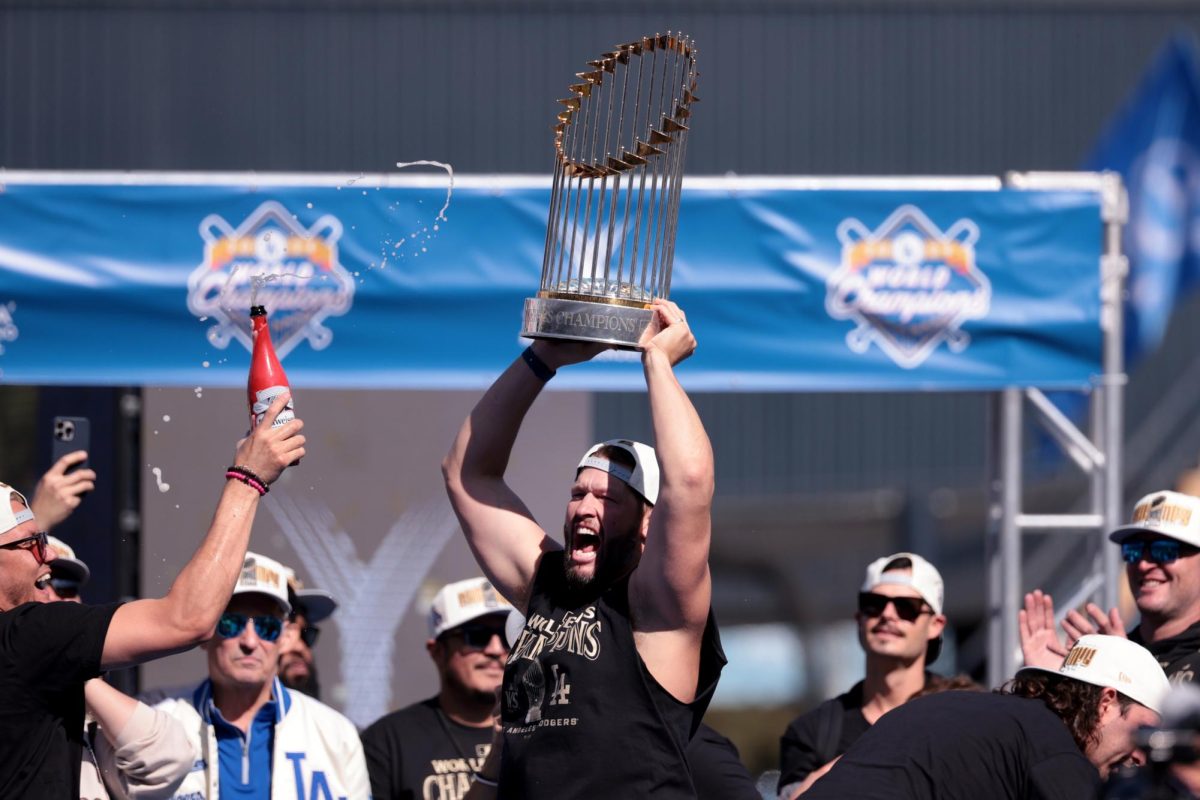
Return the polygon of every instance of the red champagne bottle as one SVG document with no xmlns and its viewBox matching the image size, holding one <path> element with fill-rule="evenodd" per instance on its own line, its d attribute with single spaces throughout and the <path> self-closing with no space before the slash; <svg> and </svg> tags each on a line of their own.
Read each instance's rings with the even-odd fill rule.
<svg viewBox="0 0 1200 800">
<path fill-rule="evenodd" d="M 251 428 L 256 427 L 262 420 L 275 397 L 290 390 L 286 375 L 277 356 L 270 337 L 266 306 L 256 305 L 251 308 L 253 348 L 247 386 Z M 289 398 L 287 405 L 277 416 L 272 427 L 278 427 L 294 419 L 293 400 Z"/>
</svg>

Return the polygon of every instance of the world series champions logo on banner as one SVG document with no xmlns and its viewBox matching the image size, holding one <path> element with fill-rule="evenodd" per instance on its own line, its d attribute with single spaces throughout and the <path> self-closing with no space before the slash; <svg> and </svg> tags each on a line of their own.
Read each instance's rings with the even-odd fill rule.
<svg viewBox="0 0 1200 800">
<path fill-rule="evenodd" d="M 862 354 L 874 343 L 900 367 L 910 370 L 921 365 L 943 341 L 952 353 L 962 352 L 970 344 L 970 336 L 960 328 L 966 321 L 985 317 L 991 306 L 991 282 L 976 266 L 974 245 L 980 235 L 977 225 L 969 219 L 960 219 L 944 233 L 913 205 L 899 207 L 874 232 L 858 219 L 845 219 L 836 231 L 842 247 L 841 265 L 827 279 L 826 311 L 835 319 L 854 321 L 858 326 L 847 334 L 846 343 L 853 352 Z"/>
<path fill-rule="evenodd" d="M 304 339 L 317 351 L 329 346 L 334 335 L 323 323 L 328 317 L 343 315 L 350 309 L 355 291 L 353 276 L 340 264 L 338 243 L 343 231 L 342 223 L 330 214 L 321 216 L 307 229 L 279 202 L 269 201 L 261 205 L 235 228 L 217 214 L 208 215 L 200 224 L 200 234 L 205 244 L 203 261 L 188 277 L 188 308 L 197 317 L 216 321 L 206 332 L 210 343 L 223 350 L 235 338 L 249 350 L 253 347 L 249 311 L 253 301 L 266 307 L 271 319 L 272 336 L 278 356 L 282 359 Z"/>
</svg>

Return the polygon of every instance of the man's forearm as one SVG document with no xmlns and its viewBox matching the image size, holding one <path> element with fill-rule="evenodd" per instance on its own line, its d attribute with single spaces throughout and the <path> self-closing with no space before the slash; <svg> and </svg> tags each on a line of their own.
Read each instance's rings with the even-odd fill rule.
<svg viewBox="0 0 1200 800">
<path fill-rule="evenodd" d="M 228 602 L 242 567 L 260 497 L 256 490 L 240 481 L 227 480 L 210 527 L 196 552 L 182 570 L 164 599 L 173 617 L 177 619 L 182 629 L 197 632 L 203 639 L 212 630 Z"/>
<path fill-rule="evenodd" d="M 656 449 L 661 469 L 662 488 L 659 501 L 706 505 L 711 503 L 713 488 L 713 455 L 710 441 L 695 407 L 678 381 L 667 356 L 660 351 L 647 351 L 643 359 Z"/>
<path fill-rule="evenodd" d="M 522 359 L 518 357 L 484 394 L 461 427 L 443 466 L 447 481 L 461 480 L 465 476 L 485 476 L 491 478 L 501 478 L 506 470 L 511 453 L 524 418 L 544 386 Z"/>
</svg>

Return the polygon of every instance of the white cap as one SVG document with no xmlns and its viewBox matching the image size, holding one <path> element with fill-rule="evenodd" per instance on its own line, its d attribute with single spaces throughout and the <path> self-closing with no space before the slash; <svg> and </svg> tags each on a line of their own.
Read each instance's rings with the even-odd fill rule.
<svg viewBox="0 0 1200 800">
<path fill-rule="evenodd" d="M 233 591 L 234 596 L 253 593 L 266 595 L 277 601 L 286 615 L 291 613 L 291 605 L 288 598 L 288 589 L 287 580 L 292 571 L 276 560 L 251 552 L 247 552 L 238 580 Z"/>
<path fill-rule="evenodd" d="M 660 482 L 660 472 L 654 448 L 642 443 L 626 439 L 613 439 L 593 445 L 578 465 L 577 471 L 587 467 L 595 468 L 609 473 L 620 479 L 653 506 L 657 501 Z M 632 472 L 626 467 L 595 453 L 605 446 L 616 447 L 629 453 L 635 464 Z"/>
<path fill-rule="evenodd" d="M 1 535 L 23 523 L 34 520 L 34 516 L 24 495 L 6 484 L 0 482 L 0 494 L 7 492 L 10 500 L 9 502 L 0 503 L 0 535 Z M 12 497 L 19 499 L 25 506 L 24 510 L 17 512 L 12 511 L 11 502 Z"/>
<path fill-rule="evenodd" d="M 1172 538 L 1193 546 L 1200 547 L 1200 498 L 1172 491 L 1159 491 L 1143 497 L 1135 506 L 1130 523 L 1111 532 L 1109 536 L 1111 541 L 1119 543 L 1132 536 L 1142 532 L 1156 533 Z"/>
<path fill-rule="evenodd" d="M 1060 675 L 1097 686 L 1113 688 L 1121 694 L 1161 715 L 1166 697 L 1171 687 L 1162 667 L 1147 649 L 1121 636 L 1093 634 L 1080 637 L 1067 655 L 1062 665 L 1056 671 L 1038 667 L 1024 667 L 1017 673 L 1040 672 Z"/>
<path fill-rule="evenodd" d="M 63 541 L 53 536 L 47 536 L 47 543 L 54 551 L 56 557 L 50 564 L 52 577 L 62 577 L 76 582 L 81 585 L 87 582 L 90 576 L 90 570 L 86 563 L 76 557 L 74 550 Z"/>
<path fill-rule="evenodd" d="M 935 614 L 943 613 L 944 588 L 942 577 L 936 568 L 921 556 L 905 551 L 877 559 L 868 566 L 861 591 L 866 592 L 872 591 L 876 586 L 883 584 L 908 586 L 916 590 L 921 597 L 933 610 Z M 908 559 L 911 563 L 911 570 L 905 568 L 884 572 L 885 566 L 900 558 Z"/>
<path fill-rule="evenodd" d="M 486 578 L 477 577 L 448 584 L 440 589 L 434 598 L 430 610 L 429 625 L 430 637 L 435 639 L 446 631 L 481 617 L 494 614 L 509 615 L 513 610 L 511 604 L 499 594 Z"/>
</svg>

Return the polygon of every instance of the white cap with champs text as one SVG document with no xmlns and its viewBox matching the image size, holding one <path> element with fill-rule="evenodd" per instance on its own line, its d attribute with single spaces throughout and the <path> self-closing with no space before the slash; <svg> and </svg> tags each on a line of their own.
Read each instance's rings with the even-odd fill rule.
<svg viewBox="0 0 1200 800">
<path fill-rule="evenodd" d="M 1170 689 L 1169 681 L 1155 657 L 1145 648 L 1123 637 L 1097 634 L 1080 636 L 1057 671 L 1039 667 L 1025 667 L 1018 671 L 1018 675 L 1031 672 L 1057 674 L 1097 686 L 1114 688 L 1119 693 L 1161 715 L 1165 699 Z"/>
</svg>

